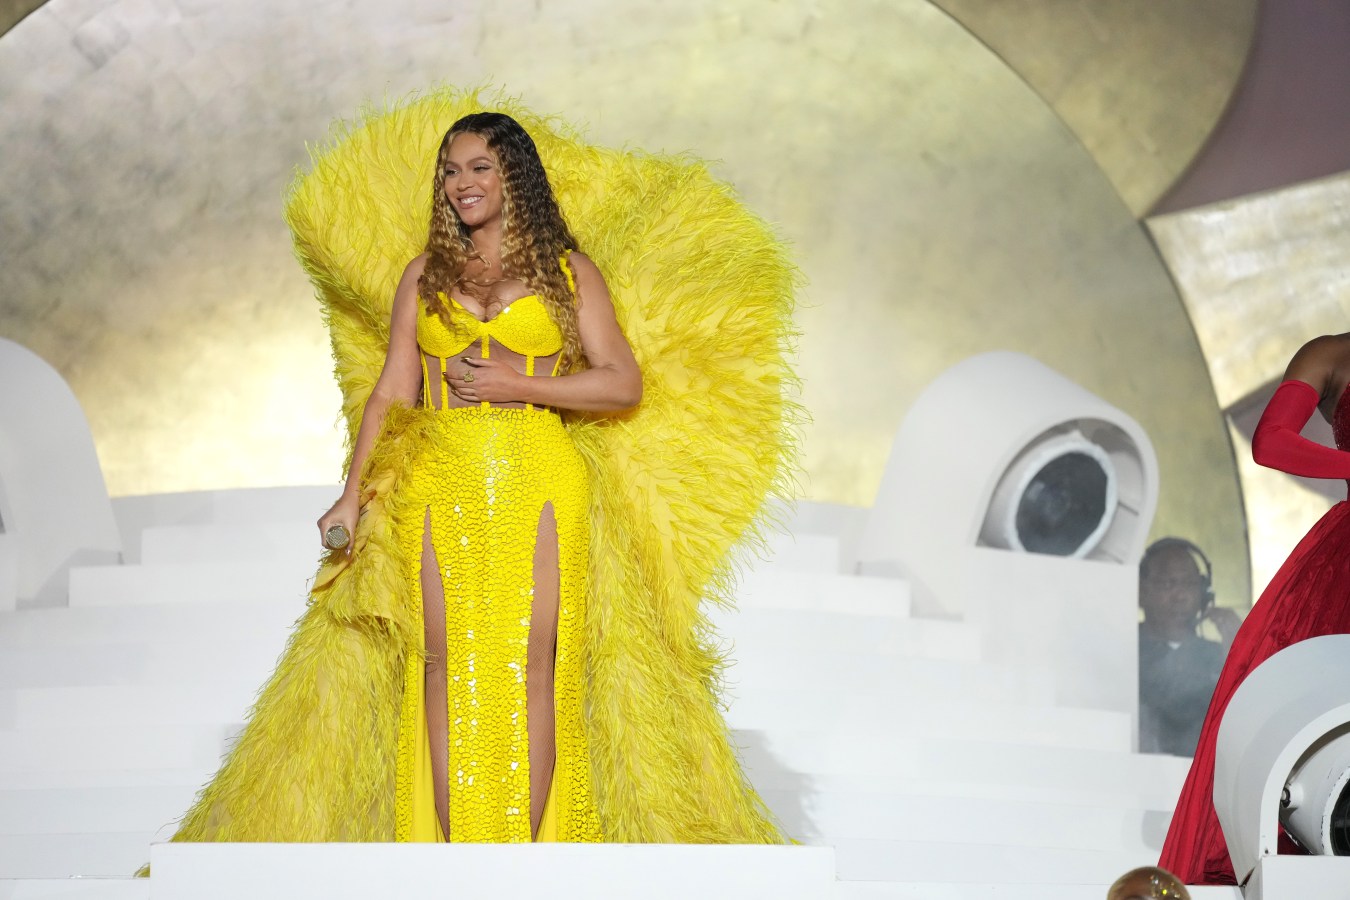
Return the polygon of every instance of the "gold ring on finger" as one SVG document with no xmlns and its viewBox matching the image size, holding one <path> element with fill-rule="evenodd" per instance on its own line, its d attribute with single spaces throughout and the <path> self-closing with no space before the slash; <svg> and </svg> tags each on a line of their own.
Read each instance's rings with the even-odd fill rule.
<svg viewBox="0 0 1350 900">
<path fill-rule="evenodd" d="M 462 375 L 462 380 L 467 383 L 470 383 L 474 381 L 474 374 L 472 370 L 468 370 Z"/>
</svg>

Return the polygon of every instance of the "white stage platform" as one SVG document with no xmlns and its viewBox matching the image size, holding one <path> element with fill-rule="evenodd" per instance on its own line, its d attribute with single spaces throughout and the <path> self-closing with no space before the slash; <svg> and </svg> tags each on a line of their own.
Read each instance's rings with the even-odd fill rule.
<svg viewBox="0 0 1350 900">
<path fill-rule="evenodd" d="M 860 510 L 805 504 L 795 513 L 794 530 L 742 583 L 739 609 L 715 615 L 734 656 L 728 714 L 749 772 L 800 848 L 600 847 L 451 848 L 231 846 L 157 846 L 155 879 L 127 880 L 214 770 L 223 747 L 281 650 L 317 560 L 313 520 L 334 495 L 334 488 L 286 488 L 115 500 L 128 563 L 72 568 L 68 606 L 0 614 L 0 898 L 261 897 L 265 881 L 290 898 L 307 879 L 332 878 L 310 896 L 331 896 L 377 871 L 386 894 L 399 871 L 423 873 L 428 893 L 450 873 L 534 870 L 549 884 L 591 873 L 585 897 L 635 896 L 620 880 L 631 861 L 645 897 L 664 888 L 711 897 L 922 898 L 926 900 L 1090 900 L 1128 868 L 1154 862 L 1187 761 L 1132 753 L 1129 714 L 1057 703 L 1052 666 L 988 660 L 986 635 L 960 620 L 914 617 L 904 580 L 840 573 L 840 537 L 856 525 Z M 1224 889 L 1196 893 L 1201 899 L 1236 896 Z M 613 892 L 593 879 L 607 872 Z M 216 895 L 212 883 L 235 886 Z"/>
<path fill-rule="evenodd" d="M 1261 859 L 1252 875 L 1247 890 L 1248 900 L 1282 900 L 1286 898 L 1306 898 L 1310 900 L 1350 900 L 1350 858 L 1321 856 L 1309 858 L 1274 856 Z"/>
<path fill-rule="evenodd" d="M 760 847 L 624 845 L 402 845 L 157 844 L 152 854 L 152 895 L 155 900 L 289 900 L 299 897 L 322 897 L 326 900 L 368 900 L 375 897 L 447 897 L 488 898 L 521 896 L 575 900 L 608 897 L 650 900 L 739 900 L 756 897 L 784 900 L 828 900 L 834 889 L 834 851 L 824 847 Z"/>
</svg>

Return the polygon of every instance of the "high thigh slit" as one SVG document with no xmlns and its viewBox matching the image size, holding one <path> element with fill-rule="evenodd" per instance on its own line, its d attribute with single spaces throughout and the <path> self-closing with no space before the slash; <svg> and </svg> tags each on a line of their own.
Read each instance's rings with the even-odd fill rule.
<svg viewBox="0 0 1350 900">
<path fill-rule="evenodd" d="M 557 414 L 547 410 L 455 408 L 431 411 L 435 435 L 413 464 L 408 490 L 422 521 L 405 524 L 400 542 L 415 565 L 408 584 L 425 634 L 421 654 L 407 662 L 400 734 L 396 835 L 399 840 L 526 842 L 533 840 L 593 841 L 602 839 L 594 799 L 582 704 L 582 678 L 590 503 L 588 475 Z"/>
<path fill-rule="evenodd" d="M 553 777 L 556 756 L 554 672 L 556 657 L 559 584 L 557 530 L 551 501 L 545 503 L 538 520 L 533 563 L 532 611 L 529 629 L 526 671 L 527 685 L 527 704 L 526 709 L 531 778 L 530 786 L 532 834 L 538 839 L 545 803 Z"/>
<path fill-rule="evenodd" d="M 423 705 L 430 769 L 439 839 L 446 840 L 450 834 L 448 818 L 448 711 L 447 688 L 445 595 L 431 534 L 429 508 L 424 516 L 420 579 L 423 604 L 424 624 L 423 652 L 424 656 Z"/>
<path fill-rule="evenodd" d="M 529 744 L 531 834 L 535 840 L 549 840 L 556 832 L 556 825 L 541 832 L 546 802 L 550 797 L 556 756 L 554 674 L 557 639 L 559 587 L 557 529 L 551 501 L 545 504 L 540 514 L 534 549 L 532 598 L 526 669 L 527 689 L 526 721 Z M 427 737 L 427 752 L 438 830 L 436 840 L 449 840 L 451 833 L 448 818 L 448 733 L 445 595 L 430 529 L 430 511 L 424 517 L 420 580 L 424 618 L 424 654 L 423 707 Z"/>
</svg>

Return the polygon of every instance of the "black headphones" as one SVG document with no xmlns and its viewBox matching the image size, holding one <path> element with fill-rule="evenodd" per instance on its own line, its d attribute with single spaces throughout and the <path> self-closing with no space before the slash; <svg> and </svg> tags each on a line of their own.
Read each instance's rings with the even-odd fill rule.
<svg viewBox="0 0 1350 900">
<path fill-rule="evenodd" d="M 1212 577 L 1212 566 L 1209 559 L 1199 547 L 1190 541 L 1179 537 L 1169 536 L 1158 539 L 1145 550 L 1140 563 L 1141 570 L 1152 555 L 1163 550 L 1179 547 L 1184 549 L 1198 562 L 1201 569 L 1202 585 L 1202 599 L 1199 615 L 1203 615 L 1215 601 Z"/>
</svg>

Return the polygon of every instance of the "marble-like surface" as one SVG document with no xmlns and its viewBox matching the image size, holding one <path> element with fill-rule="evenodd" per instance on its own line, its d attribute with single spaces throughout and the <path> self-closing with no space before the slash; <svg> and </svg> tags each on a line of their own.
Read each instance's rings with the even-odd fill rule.
<svg viewBox="0 0 1350 900">
<path fill-rule="evenodd" d="M 1189 0 L 1171 3 L 1154 0 L 1116 0 L 1088 4 L 1080 0 L 934 0 L 1006 60 L 1051 106 L 1080 139 L 1135 214 L 1144 215 L 1186 169 L 1220 119 L 1244 69 L 1257 21 L 1257 0 Z"/>
<path fill-rule="evenodd" d="M 1345 237 L 1350 231 L 1350 172 L 1282 189 L 1149 219 L 1147 225 L 1173 273 L 1207 359 L 1218 400 L 1224 408 L 1232 407 L 1267 382 L 1279 377 L 1295 350 L 1314 335 L 1344 332 L 1350 319 L 1350 250 Z"/>
<path fill-rule="evenodd" d="M 1219 402 L 1240 426 L 1232 428 L 1251 547 L 1252 585 L 1258 594 L 1306 531 L 1343 491 L 1337 482 L 1308 483 L 1251 463 L 1249 436 L 1272 385 L 1281 376 L 1294 352 L 1311 337 L 1350 329 L 1350 257 L 1345 235 L 1350 229 L 1350 175 L 1346 174 L 1147 220 L 1148 225 L 1177 282 L 1207 360 Z M 1321 426 L 1312 437 L 1330 443 L 1329 429 Z"/>
<path fill-rule="evenodd" d="M 579 123 L 596 143 L 698 153 L 793 243 L 808 281 L 800 316 L 804 400 L 816 419 L 805 437 L 808 497 L 860 505 L 871 502 L 895 428 L 911 400 L 940 370 L 973 353 L 1002 347 L 1031 353 L 1139 419 L 1157 443 L 1164 483 L 1158 530 L 1192 536 L 1221 559 L 1246 560 L 1230 446 L 1189 324 L 1160 259 L 1107 178 L 1047 104 L 983 43 L 925 0 L 693 1 L 679 5 L 601 0 L 570 3 L 299 0 L 50 0 L 0 41 L 0 330 L 41 353 L 68 377 L 88 411 L 112 490 L 121 493 L 335 480 L 340 459 L 325 336 L 280 220 L 280 194 L 306 146 L 366 101 L 399 96 L 434 82 L 503 85 L 533 107 Z M 1224 596 L 1246 596 L 1245 565 L 1222 566 Z"/>
</svg>

